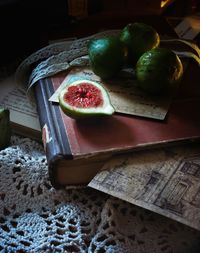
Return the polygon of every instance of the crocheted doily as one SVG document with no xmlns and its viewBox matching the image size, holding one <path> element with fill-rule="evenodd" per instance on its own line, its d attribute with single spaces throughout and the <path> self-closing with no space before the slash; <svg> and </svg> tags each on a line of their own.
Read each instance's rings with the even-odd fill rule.
<svg viewBox="0 0 200 253">
<path fill-rule="evenodd" d="M 80 252 L 133 253 L 191 253 L 200 252 L 200 233 L 188 227 L 162 216 L 138 207 L 90 188 L 68 189 L 56 190 L 50 184 L 48 176 L 47 163 L 44 151 L 42 145 L 29 139 L 16 136 L 12 136 L 10 147 L 0 151 L 0 252 L 19 253 L 76 252 Z"/>
</svg>

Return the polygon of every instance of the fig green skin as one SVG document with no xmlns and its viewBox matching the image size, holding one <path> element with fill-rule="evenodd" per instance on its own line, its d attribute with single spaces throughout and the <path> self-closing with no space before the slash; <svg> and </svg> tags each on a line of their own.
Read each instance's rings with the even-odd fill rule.
<svg viewBox="0 0 200 253">
<path fill-rule="evenodd" d="M 126 47 L 128 52 L 127 55 L 127 64 L 129 65 L 136 64 L 137 61 L 141 55 L 147 51 L 158 47 L 160 43 L 160 37 L 156 30 L 151 26 L 143 23 L 135 22 L 136 23 L 131 23 L 124 27 L 121 32 L 120 35 L 120 40 Z"/>
<path fill-rule="evenodd" d="M 109 79 L 116 75 L 122 68 L 124 64 L 124 53 L 125 55 L 123 44 L 122 44 L 117 36 L 116 37 L 112 36 L 96 39 L 92 39 L 88 44 L 88 52 L 91 69 L 92 69 L 94 73 L 103 79 Z"/>
<path fill-rule="evenodd" d="M 162 94 L 168 90 L 176 87 L 181 80 L 183 73 L 183 66 L 181 61 L 175 53 L 169 49 L 165 48 L 158 48 L 147 51 L 143 54 L 139 59 L 136 65 L 135 72 L 139 87 L 148 93 L 154 95 Z"/>
<path fill-rule="evenodd" d="M 77 112 L 72 111 L 65 106 L 63 102 L 62 103 L 60 99 L 59 102 L 59 103 L 62 110 L 66 115 L 76 120 L 86 119 L 91 118 L 98 118 L 103 117 L 110 116 L 113 114 L 109 114 L 102 112 L 104 111 L 96 113 L 92 113 L 88 111 L 89 112 L 81 112 L 75 111 Z"/>
<path fill-rule="evenodd" d="M 83 120 L 91 118 L 98 118 L 103 117 L 110 116 L 110 115 L 103 113 L 81 113 L 77 112 L 75 113 L 69 110 L 61 104 L 60 105 L 64 113 L 71 118 L 75 119 L 76 120 Z"/>
<path fill-rule="evenodd" d="M 0 150 L 1 150 L 9 146 L 10 142 L 11 134 L 10 117 L 10 113 L 8 109 L 0 108 Z"/>
</svg>

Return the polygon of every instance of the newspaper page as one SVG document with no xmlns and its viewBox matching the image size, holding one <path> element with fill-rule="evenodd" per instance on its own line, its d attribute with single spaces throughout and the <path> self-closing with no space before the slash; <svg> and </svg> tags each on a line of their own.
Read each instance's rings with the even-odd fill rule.
<svg viewBox="0 0 200 253">
<path fill-rule="evenodd" d="M 11 76 L 6 79 L 1 81 L 0 86 L 1 86 L 0 101 L 0 106 L 7 108 L 10 110 L 10 122 L 18 125 L 21 126 L 35 130 L 39 132 L 41 131 L 41 129 L 35 103 L 34 102 L 33 98 L 28 97 L 25 90 L 17 85 L 15 81 L 14 76 Z"/>
<path fill-rule="evenodd" d="M 175 90 L 171 90 L 170 95 L 169 93 L 165 95 L 161 96 L 150 96 L 141 91 L 137 86 L 135 77 L 133 69 L 125 69 L 121 71 L 120 75 L 113 79 L 108 81 L 103 81 L 96 75 L 92 71 L 89 67 L 73 67 L 64 80 L 60 86 L 50 98 L 49 101 L 58 102 L 58 96 L 59 92 L 63 89 L 70 83 L 74 81 L 84 79 L 94 81 L 99 83 L 105 87 L 109 94 L 111 102 L 116 112 L 156 119 L 160 120 L 164 120 L 170 106 Z"/>
<path fill-rule="evenodd" d="M 106 193 L 118 198 L 160 214 L 175 220 L 198 230 L 200 230 L 200 145 L 198 144 L 191 145 L 143 151 L 117 156 L 108 161 L 103 168 L 92 180 L 88 186 Z"/>
</svg>

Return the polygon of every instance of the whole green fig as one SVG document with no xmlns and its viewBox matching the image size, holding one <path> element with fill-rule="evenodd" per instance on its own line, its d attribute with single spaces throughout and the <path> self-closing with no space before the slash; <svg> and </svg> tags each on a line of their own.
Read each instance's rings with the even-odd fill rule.
<svg viewBox="0 0 200 253">
<path fill-rule="evenodd" d="M 153 95 L 164 94 L 168 90 L 177 86 L 180 82 L 182 78 L 183 74 L 183 67 L 182 63 L 180 59 L 172 50 L 165 48 L 156 48 L 146 52 L 141 56 L 137 62 L 135 71 L 138 84 L 139 87 L 148 93 Z"/>
<path fill-rule="evenodd" d="M 136 63 L 140 56 L 147 51 L 158 47 L 160 43 L 160 37 L 157 31 L 151 26 L 147 24 L 139 22 L 134 22 L 136 23 L 130 23 L 123 28 L 120 34 L 120 40 L 125 46 L 127 50 L 127 61 L 128 65 L 132 65 Z"/>
</svg>

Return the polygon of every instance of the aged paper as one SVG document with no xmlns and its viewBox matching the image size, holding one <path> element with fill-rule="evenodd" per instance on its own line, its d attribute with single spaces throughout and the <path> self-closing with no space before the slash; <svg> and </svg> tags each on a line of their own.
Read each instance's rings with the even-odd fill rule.
<svg viewBox="0 0 200 253">
<path fill-rule="evenodd" d="M 17 85 L 15 81 L 13 76 L 10 76 L 10 77 L 0 82 L 1 89 L 0 98 L 0 106 L 7 108 L 10 110 L 10 119 L 11 123 L 12 123 L 35 130 L 39 132 L 41 129 L 37 112 L 36 108 L 36 104 L 33 103 L 33 100 L 30 101 L 30 98 L 26 95 L 26 91 Z"/>
<path fill-rule="evenodd" d="M 107 81 L 102 81 L 98 76 L 93 73 L 89 67 L 74 67 L 69 73 L 64 80 L 61 85 L 49 100 L 54 102 L 58 102 L 58 95 L 60 91 L 70 83 L 77 80 L 83 79 L 87 79 L 98 82 L 106 88 L 110 96 L 111 102 L 116 112 L 133 115 L 163 120 L 167 114 L 173 95 L 174 91 L 171 92 L 171 94 L 167 94 L 164 96 L 152 97 L 147 95 L 138 88 L 136 82 L 134 72 L 133 70 L 127 69 L 123 70 L 117 78 Z"/>
<path fill-rule="evenodd" d="M 89 186 L 113 196 L 150 210 L 173 219 L 196 229 L 200 230 L 200 144 L 192 144 L 194 145 L 187 146 L 159 149 L 137 152 L 129 154 L 117 156 L 106 163 L 102 170 L 94 178 L 89 184 Z"/>
<path fill-rule="evenodd" d="M 186 16 L 175 28 L 175 32 L 177 33 L 180 38 L 191 40 L 194 40 L 200 32 L 200 15 L 197 14 L 197 15 Z"/>
</svg>

